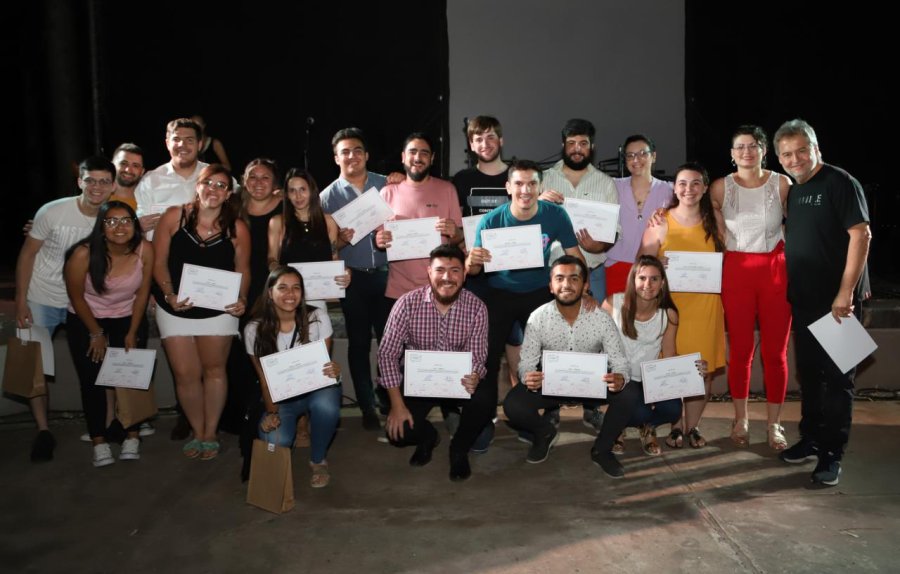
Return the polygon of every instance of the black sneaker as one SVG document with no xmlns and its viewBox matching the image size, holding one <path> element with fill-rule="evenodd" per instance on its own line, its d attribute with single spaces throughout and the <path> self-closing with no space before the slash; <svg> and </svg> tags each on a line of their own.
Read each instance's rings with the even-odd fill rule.
<svg viewBox="0 0 900 574">
<path fill-rule="evenodd" d="M 798 443 L 786 449 L 780 453 L 779 457 L 782 461 L 793 464 L 801 464 L 817 458 L 819 450 L 816 444 L 802 438 Z"/>
<path fill-rule="evenodd" d="M 536 464 L 544 462 L 548 457 L 550 451 L 558 440 L 559 434 L 557 430 L 553 427 L 551 434 L 543 436 L 535 436 L 534 442 L 529 450 L 526 460 L 529 463 Z"/>
<path fill-rule="evenodd" d="M 489 447 L 493 442 L 495 434 L 495 426 L 493 422 L 489 422 L 476 438 L 476 440 L 471 448 L 471 452 L 475 454 L 484 454 L 488 452 Z"/>
<path fill-rule="evenodd" d="M 604 415 L 599 409 L 583 409 L 583 424 L 587 427 L 599 432 L 602 426 Z"/>
<path fill-rule="evenodd" d="M 41 430 L 34 439 L 31 452 L 31 462 L 38 462 L 49 461 L 53 459 L 53 454 L 56 444 L 55 439 L 49 430 Z"/>
<path fill-rule="evenodd" d="M 549 422 L 556 428 L 558 428 L 560 424 L 560 408 L 558 407 L 553 409 L 545 409 L 543 416 L 544 420 Z"/>
<path fill-rule="evenodd" d="M 409 465 L 419 467 L 427 465 L 431 461 L 433 450 L 440 444 L 440 435 L 436 434 L 433 441 L 418 445 L 414 453 L 409 460 Z"/>
<path fill-rule="evenodd" d="M 602 469 L 605 474 L 611 478 L 618 479 L 623 478 L 625 474 L 623 467 L 612 453 L 601 453 L 595 450 L 591 450 L 591 460 Z"/>
<path fill-rule="evenodd" d="M 471 475 L 471 469 L 467 454 L 457 454 L 451 453 L 450 458 L 450 466 L 449 477 L 451 481 L 458 482 L 467 480 Z"/>
<path fill-rule="evenodd" d="M 369 408 L 362 411 L 362 425 L 365 430 L 376 431 L 381 430 L 381 422 L 374 408 Z"/>
<path fill-rule="evenodd" d="M 828 454 L 821 457 L 816 467 L 811 476 L 811 482 L 829 486 L 834 486 L 838 484 L 841 472 L 841 465 L 840 461 L 834 459 L 833 455 Z"/>
</svg>

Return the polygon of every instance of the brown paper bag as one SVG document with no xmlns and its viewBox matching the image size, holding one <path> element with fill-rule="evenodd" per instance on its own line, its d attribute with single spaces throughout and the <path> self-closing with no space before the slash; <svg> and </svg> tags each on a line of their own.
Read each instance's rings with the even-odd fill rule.
<svg viewBox="0 0 900 574">
<path fill-rule="evenodd" d="M 247 503 L 274 513 L 282 513 L 290 510 L 295 506 L 291 458 L 291 452 L 289 448 L 272 445 L 257 438 L 253 443 L 249 484 L 247 495 Z"/>
<path fill-rule="evenodd" d="M 116 417 L 125 429 L 144 421 L 156 415 L 158 411 L 152 383 L 147 390 L 116 387 L 115 391 L 116 397 Z"/>
<path fill-rule="evenodd" d="M 40 343 L 36 341 L 24 341 L 12 335 L 8 340 L 6 360 L 2 387 L 4 392 L 27 398 L 31 398 L 47 394 L 42 361 Z"/>
</svg>

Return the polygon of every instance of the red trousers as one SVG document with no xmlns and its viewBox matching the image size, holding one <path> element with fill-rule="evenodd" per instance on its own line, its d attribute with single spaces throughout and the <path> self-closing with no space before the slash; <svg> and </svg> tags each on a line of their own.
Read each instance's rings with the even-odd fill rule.
<svg viewBox="0 0 900 574">
<path fill-rule="evenodd" d="M 767 403 L 784 403 L 788 378 L 786 354 L 791 324 L 791 308 L 786 296 L 787 279 L 783 241 L 769 253 L 726 252 L 723 267 L 722 301 L 724 309 L 729 343 L 728 380 L 732 398 L 743 399 L 748 398 L 752 360 L 754 356 L 754 333 L 757 321 L 759 325 L 761 354 Z"/>
</svg>

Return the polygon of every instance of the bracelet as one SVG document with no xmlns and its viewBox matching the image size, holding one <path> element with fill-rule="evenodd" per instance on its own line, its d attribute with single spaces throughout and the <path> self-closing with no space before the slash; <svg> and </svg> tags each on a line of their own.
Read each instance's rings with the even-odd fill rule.
<svg viewBox="0 0 900 574">
<path fill-rule="evenodd" d="M 94 333 L 89 333 L 89 338 L 92 340 L 99 338 L 104 336 L 104 332 L 103 329 L 100 329 L 99 333 L 93 334 Z"/>
<path fill-rule="evenodd" d="M 171 292 L 164 295 L 164 301 L 167 301 L 168 297 L 173 295 L 177 295 L 175 294 L 177 293 Z"/>
</svg>

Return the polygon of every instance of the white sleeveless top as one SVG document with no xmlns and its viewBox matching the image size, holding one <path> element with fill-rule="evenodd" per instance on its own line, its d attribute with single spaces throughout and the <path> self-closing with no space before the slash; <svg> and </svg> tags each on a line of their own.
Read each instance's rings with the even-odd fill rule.
<svg viewBox="0 0 900 574">
<path fill-rule="evenodd" d="M 617 293 L 613 295 L 612 304 L 613 310 L 612 317 L 618 329 L 626 355 L 631 367 L 631 381 L 642 381 L 641 363 L 658 359 L 661 351 L 662 343 L 662 338 L 667 326 L 668 316 L 664 310 L 658 308 L 655 315 L 646 321 L 634 321 L 637 339 L 631 339 L 622 332 L 622 305 L 624 301 L 624 293 Z"/>
<path fill-rule="evenodd" d="M 771 171 L 769 177 L 761 187 L 751 189 L 742 187 L 735 182 L 732 174 L 726 175 L 722 210 L 727 230 L 726 239 L 726 250 L 749 253 L 770 253 L 783 238 L 782 224 L 783 214 L 779 191 L 779 177 Z"/>
</svg>

